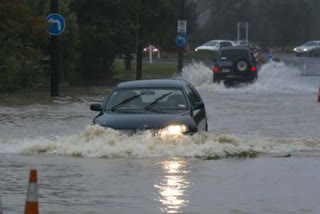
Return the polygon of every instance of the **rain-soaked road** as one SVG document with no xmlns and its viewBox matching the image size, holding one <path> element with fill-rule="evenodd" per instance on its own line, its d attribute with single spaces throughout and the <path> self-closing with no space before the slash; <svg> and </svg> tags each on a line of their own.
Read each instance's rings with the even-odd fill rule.
<svg viewBox="0 0 320 214">
<path fill-rule="evenodd" d="M 5 213 L 22 213 L 25 200 L 25 195 L 29 168 L 34 167 L 39 170 L 40 213 L 134 213 L 190 213 L 209 214 L 213 213 L 240 214 L 269 214 L 282 213 L 299 214 L 320 213 L 320 105 L 316 101 L 320 78 L 320 62 L 320 58 L 300 59 L 283 59 L 288 65 L 278 63 L 263 66 L 260 72 L 259 79 L 255 84 L 236 88 L 226 88 L 222 85 L 211 84 L 212 72 L 201 64 L 191 65 L 185 68 L 182 77 L 195 85 L 205 100 L 209 123 L 209 132 L 176 139 L 156 139 L 147 133 L 129 137 L 115 131 L 89 126 L 95 113 L 89 111 L 89 103 L 103 99 L 103 92 L 98 89 L 91 89 L 84 92 L 51 100 L 29 104 L 13 104 L 12 100 L 0 101 L 0 192 Z M 248 152 L 256 152 L 258 156 L 252 159 L 226 159 L 229 154 L 242 154 Z M 298 60 L 311 61 L 304 66 Z M 287 154 L 292 154 L 287 158 L 278 157 Z"/>
</svg>

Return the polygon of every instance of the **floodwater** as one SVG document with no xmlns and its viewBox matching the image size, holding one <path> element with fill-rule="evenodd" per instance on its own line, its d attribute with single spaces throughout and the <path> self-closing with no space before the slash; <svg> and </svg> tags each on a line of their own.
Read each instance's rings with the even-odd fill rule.
<svg viewBox="0 0 320 214">
<path fill-rule="evenodd" d="M 0 100 L 0 191 L 4 213 L 23 213 L 29 170 L 34 166 L 38 171 L 40 213 L 76 213 L 93 214 L 116 213 L 151 214 L 155 213 L 230 214 L 299 214 L 320 213 L 320 104 L 316 103 L 320 77 L 312 75 L 303 75 L 300 66 L 275 63 L 262 66 L 258 81 L 251 85 L 242 85 L 236 88 L 230 88 L 212 83 L 212 72 L 202 64 L 195 64 L 185 67 L 182 77 L 195 85 L 205 101 L 209 124 L 209 132 L 173 139 L 158 139 L 147 133 L 132 136 L 90 125 L 96 113 L 89 110 L 90 103 L 102 100 L 106 89 L 88 89 L 79 93 L 48 100 L 44 102 L 18 102 L 19 97 L 9 100 Z M 246 153 L 258 155 L 253 158 L 240 158 Z"/>
</svg>

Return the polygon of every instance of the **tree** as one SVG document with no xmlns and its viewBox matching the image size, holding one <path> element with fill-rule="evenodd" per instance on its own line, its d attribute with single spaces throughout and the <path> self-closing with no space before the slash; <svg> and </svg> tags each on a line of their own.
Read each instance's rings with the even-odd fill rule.
<svg viewBox="0 0 320 214">
<path fill-rule="evenodd" d="M 0 91 L 11 91 L 26 87 L 33 87 L 38 85 L 43 82 L 44 76 L 44 71 L 41 63 L 41 59 L 43 55 L 41 48 L 44 44 L 46 39 L 46 34 L 44 30 L 46 25 L 43 17 L 35 15 L 34 11 L 26 4 L 22 1 L 18 0 L 0 0 L 0 19 L 5 21 L 0 22 L 0 82 Z"/>
</svg>

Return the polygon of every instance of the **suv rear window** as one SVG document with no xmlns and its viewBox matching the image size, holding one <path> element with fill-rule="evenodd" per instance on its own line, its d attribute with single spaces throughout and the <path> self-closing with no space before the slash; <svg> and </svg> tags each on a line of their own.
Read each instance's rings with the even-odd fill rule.
<svg viewBox="0 0 320 214">
<path fill-rule="evenodd" d="M 249 54 L 248 50 L 240 49 L 231 49 L 229 50 L 222 50 L 220 56 L 220 60 L 223 61 L 232 61 L 232 62 L 239 59 L 245 59 L 249 60 Z"/>
</svg>

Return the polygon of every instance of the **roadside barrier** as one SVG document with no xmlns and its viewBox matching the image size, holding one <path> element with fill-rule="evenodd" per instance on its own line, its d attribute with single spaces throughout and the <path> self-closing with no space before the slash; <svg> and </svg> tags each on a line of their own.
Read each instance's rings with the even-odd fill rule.
<svg viewBox="0 0 320 214">
<path fill-rule="evenodd" d="M 37 185 L 37 170 L 35 169 L 31 169 L 30 172 L 28 189 L 27 193 L 27 197 L 25 207 L 25 214 L 39 214 L 38 196 Z"/>
<path fill-rule="evenodd" d="M 1 199 L 1 194 L 0 196 L 0 214 L 3 214 L 2 206 Z"/>
</svg>

